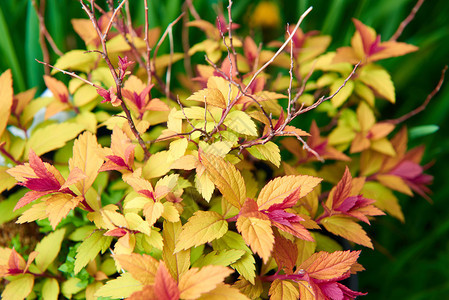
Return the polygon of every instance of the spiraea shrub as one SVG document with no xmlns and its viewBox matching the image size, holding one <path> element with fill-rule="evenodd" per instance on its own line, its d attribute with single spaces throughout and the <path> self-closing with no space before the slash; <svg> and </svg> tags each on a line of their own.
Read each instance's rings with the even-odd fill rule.
<svg viewBox="0 0 449 300">
<path fill-rule="evenodd" d="M 2 222 L 36 223 L 41 233 L 37 245 L 27 249 L 17 240 L 8 247 L 0 247 L 0 275 L 3 279 L 3 299 L 57 299 L 61 295 L 70 299 L 353 299 L 367 293 L 348 286 L 348 278 L 365 269 L 356 260 L 374 245 L 364 228 L 379 216 L 387 214 L 402 221 L 404 217 L 396 195 L 416 193 L 429 200 L 431 177 L 420 163 L 425 147 L 408 149 L 406 120 L 423 109 L 442 84 L 442 79 L 421 106 L 400 118 L 385 120 L 375 104 L 383 101 L 393 108 L 397 101 L 394 85 L 388 72 L 377 61 L 419 51 L 416 46 L 397 41 L 409 18 L 400 24 L 398 31 L 390 40 L 382 38 L 361 20 L 353 19 L 354 31 L 350 44 L 328 52 L 331 37 L 315 31 L 303 32 L 300 27 L 312 9 L 303 12 L 297 23 L 286 27 L 285 36 L 266 44 L 258 43 L 250 35 L 240 36 L 239 26 L 232 21 L 232 1 L 213 23 L 200 18 L 190 0 L 186 1 L 184 14 L 173 20 L 167 28 L 149 28 L 147 0 L 145 24 L 134 24 L 128 9 L 128 0 L 103 6 L 99 1 L 79 1 L 87 18 L 70 20 L 86 47 L 62 53 L 57 60 L 40 62 L 49 70 L 44 78 L 48 92 L 37 96 L 34 89 L 14 94 L 12 73 L 9 69 L 0 76 L 0 179 Z M 201 41 L 190 46 L 188 38 L 174 39 L 174 30 L 182 27 L 183 38 L 191 29 L 202 35 Z M 52 45 L 42 17 L 43 45 Z M 185 51 L 176 52 L 181 43 Z"/>
</svg>

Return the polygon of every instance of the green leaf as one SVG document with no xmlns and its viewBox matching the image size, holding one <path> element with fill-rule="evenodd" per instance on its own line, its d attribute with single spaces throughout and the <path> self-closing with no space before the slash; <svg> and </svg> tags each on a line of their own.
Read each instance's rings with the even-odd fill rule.
<svg viewBox="0 0 449 300">
<path fill-rule="evenodd" d="M 257 136 L 258 134 L 257 130 L 256 125 L 249 115 L 242 111 L 237 111 L 237 110 L 229 113 L 226 118 L 224 122 L 224 125 L 229 126 L 227 127 L 241 134 L 249 135 L 253 136 Z"/>
<path fill-rule="evenodd" d="M 102 251 L 102 253 L 107 250 L 110 245 L 112 240 L 112 236 L 104 236 L 102 231 L 95 231 L 86 239 L 82 243 L 78 248 L 76 257 L 75 266 L 75 275 L 85 266 L 98 255 L 99 252 Z"/>
<path fill-rule="evenodd" d="M 83 287 L 79 284 L 81 283 L 81 279 L 75 277 L 71 277 L 66 281 L 63 282 L 61 286 L 61 292 L 66 298 L 71 299 L 71 296 L 83 290 Z"/>
<path fill-rule="evenodd" d="M 30 138 L 27 143 L 25 153 L 27 156 L 29 151 L 31 149 L 39 156 L 50 151 L 63 147 L 67 141 L 74 139 L 80 132 L 84 130 L 84 126 L 80 124 L 72 123 L 60 123 L 56 124 L 51 124 L 47 126 L 40 128 L 33 132 Z"/>
<path fill-rule="evenodd" d="M 95 297 L 109 297 L 113 299 L 119 299 L 127 298 L 133 293 L 142 289 L 142 283 L 133 278 L 130 273 L 124 273 L 116 279 L 110 280 L 95 293 Z"/>
<path fill-rule="evenodd" d="M 65 228 L 62 228 L 51 233 L 44 237 L 37 245 L 35 249 L 38 253 L 35 260 L 36 265 L 42 273 L 47 269 L 50 264 L 54 261 L 58 254 L 60 250 L 61 246 L 65 233 Z"/>
<path fill-rule="evenodd" d="M 243 250 L 233 249 L 229 249 L 231 250 L 213 251 L 204 256 L 201 257 L 191 266 L 200 268 L 207 265 L 216 265 L 227 266 L 233 263 L 242 257 L 246 252 Z"/>
<path fill-rule="evenodd" d="M 267 160 L 274 164 L 277 167 L 281 166 L 280 165 L 281 158 L 280 151 L 279 147 L 274 143 L 270 141 L 265 144 L 261 145 L 256 145 L 246 149 L 255 157 L 262 160 Z"/>
<path fill-rule="evenodd" d="M 412 139 L 413 139 L 426 136 L 434 133 L 438 131 L 439 130 L 439 126 L 437 125 L 423 125 L 421 126 L 417 126 L 409 129 L 409 138 Z"/>
</svg>

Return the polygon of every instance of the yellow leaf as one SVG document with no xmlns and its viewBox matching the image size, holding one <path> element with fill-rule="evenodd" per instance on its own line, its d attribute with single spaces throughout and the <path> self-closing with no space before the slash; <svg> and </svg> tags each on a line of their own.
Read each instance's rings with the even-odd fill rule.
<svg viewBox="0 0 449 300">
<path fill-rule="evenodd" d="M 314 253 L 317 246 L 317 244 L 315 234 L 312 233 L 312 237 L 313 236 L 315 241 L 308 241 L 301 239 L 295 239 L 295 243 L 297 246 L 298 252 L 298 256 L 296 261 L 296 265 L 298 266 L 300 265 Z"/>
<path fill-rule="evenodd" d="M 61 292 L 66 298 L 70 299 L 72 295 L 77 293 L 84 289 L 83 288 L 81 285 L 81 279 L 80 279 L 76 277 L 72 277 L 62 283 L 61 286 Z"/>
<path fill-rule="evenodd" d="M 236 110 L 231 112 L 226 116 L 226 118 L 223 125 L 225 125 L 229 128 L 241 134 L 253 136 L 258 136 L 257 128 L 256 125 L 249 115 L 242 111 Z"/>
<path fill-rule="evenodd" d="M 58 281 L 54 278 L 46 278 L 44 282 L 42 288 L 42 298 L 47 300 L 56 300 L 58 299 L 59 291 L 59 286 Z"/>
<path fill-rule="evenodd" d="M 395 104 L 395 88 L 388 72 L 384 69 L 378 66 L 372 65 L 367 65 L 362 68 L 359 74 L 358 79 L 370 87 L 378 94 L 390 102 Z"/>
<path fill-rule="evenodd" d="M 380 175 L 376 175 L 376 180 L 386 187 L 390 188 L 390 189 L 398 191 L 407 195 L 412 196 L 413 194 L 412 190 L 410 188 L 404 181 L 402 178 L 395 175 L 387 174 L 378 174 Z"/>
<path fill-rule="evenodd" d="M 34 285 L 34 276 L 30 274 L 21 274 L 16 277 L 10 282 L 6 285 L 1 296 L 2 300 L 22 300 L 26 298 L 31 292 Z"/>
<path fill-rule="evenodd" d="M 228 231 L 228 224 L 219 213 L 211 211 L 197 211 L 188 221 L 183 227 L 174 251 L 177 252 L 181 250 L 188 249 L 195 246 L 195 247 L 221 237 Z"/>
<path fill-rule="evenodd" d="M 34 132 L 32 134 L 26 145 L 25 155 L 28 156 L 29 149 L 33 149 L 34 152 L 39 156 L 50 151 L 63 147 L 67 141 L 71 140 L 77 136 L 84 128 L 84 126 L 79 124 L 73 123 L 61 123 L 57 124 L 52 124 L 38 129 Z"/>
<path fill-rule="evenodd" d="M 357 110 L 357 118 L 359 122 L 360 126 L 360 131 L 364 133 L 365 133 L 370 129 L 372 128 L 376 121 L 374 114 L 372 110 L 365 102 L 361 102 L 358 107 Z"/>
<path fill-rule="evenodd" d="M 241 293 L 238 289 L 232 287 L 226 284 L 219 284 L 216 288 L 209 292 L 202 294 L 200 298 L 197 299 L 201 300 L 249 300 L 249 298 Z"/>
<path fill-rule="evenodd" d="M 366 182 L 361 192 L 365 198 L 376 199 L 375 206 L 384 211 L 403 222 L 405 221 L 403 213 L 396 197 L 391 190 L 379 183 L 369 181 L 371 182 Z"/>
<path fill-rule="evenodd" d="M 275 204 L 281 203 L 284 199 L 299 187 L 300 191 L 299 198 L 301 198 L 305 196 L 315 188 L 323 179 L 306 175 L 299 175 L 297 176 L 291 175 L 289 176 L 278 177 L 272 180 L 262 188 L 259 195 L 257 199 L 257 203 L 259 207 L 259 210 L 266 209 Z"/>
<path fill-rule="evenodd" d="M 259 299 L 259 298 L 262 293 L 264 289 L 262 283 L 262 281 L 258 278 L 255 279 L 255 282 L 251 282 L 245 279 L 240 277 L 239 280 L 232 286 L 238 288 L 242 293 L 251 299 Z"/>
<path fill-rule="evenodd" d="M 204 102 L 207 104 L 205 105 L 210 105 L 222 108 L 226 108 L 226 101 L 222 93 L 218 89 L 214 88 L 206 88 L 196 92 L 185 100 L 192 100 L 197 101 Z M 203 114 L 203 119 L 204 117 L 204 112 Z"/>
<path fill-rule="evenodd" d="M 61 246 L 65 233 L 65 228 L 62 228 L 51 233 L 45 236 L 37 245 L 35 249 L 38 253 L 35 259 L 36 266 L 43 274 L 51 263 L 52 263 L 59 253 Z"/>
<path fill-rule="evenodd" d="M 97 256 L 100 251 L 102 251 L 102 253 L 108 249 L 110 245 L 112 240 L 112 236 L 103 236 L 103 231 L 99 230 L 94 232 L 86 239 L 82 243 L 78 248 L 77 251 L 74 269 L 75 275 L 92 260 Z"/>
<path fill-rule="evenodd" d="M 226 162 L 223 158 L 211 154 L 203 153 L 201 156 L 201 161 L 204 166 L 210 178 L 220 191 L 226 200 L 237 208 L 241 208 L 246 198 L 246 190 L 245 183 L 242 176 L 235 166 L 229 162 Z"/>
<path fill-rule="evenodd" d="M 10 167 L 4 166 L 0 166 L 0 193 L 11 188 L 16 185 L 16 180 L 10 175 L 6 172 L 9 168 Z"/>
<path fill-rule="evenodd" d="M 125 218 L 128 224 L 128 228 L 131 230 L 138 231 L 143 233 L 147 235 L 151 235 L 151 231 L 150 224 L 144 220 L 138 214 L 131 212 L 127 212 L 129 213 L 125 213 Z"/>
<path fill-rule="evenodd" d="M 62 194 L 58 193 L 52 195 L 44 200 L 47 206 L 46 210 L 46 214 L 50 222 L 50 223 L 54 230 L 56 227 L 63 218 L 83 200 L 83 196 L 74 197 L 68 194 Z"/>
<path fill-rule="evenodd" d="M 32 222 L 36 220 L 42 220 L 46 218 L 47 218 L 46 210 L 47 206 L 45 202 L 41 202 L 39 203 L 33 204 L 33 206 L 25 211 L 18 219 L 16 222 L 17 223 L 21 224 L 27 222 Z"/>
<path fill-rule="evenodd" d="M 109 280 L 105 285 L 98 289 L 94 296 L 97 297 L 110 297 L 114 299 L 121 299 L 128 298 L 132 293 L 142 290 L 142 283 L 135 279 L 133 277 L 130 273 L 123 273 L 117 279 Z"/>
<path fill-rule="evenodd" d="M 216 89 L 220 90 L 220 91 L 224 98 L 225 99 L 226 107 L 228 103 L 234 101 L 239 93 L 239 90 L 237 86 L 231 83 L 222 77 L 214 76 L 213 76 L 208 79 L 207 86 L 209 88 Z M 219 55 L 221 56 L 221 52 Z"/>
<path fill-rule="evenodd" d="M 196 267 L 199 268 L 203 267 L 207 265 L 216 265 L 227 266 L 233 263 L 238 260 L 246 253 L 244 250 L 234 249 L 228 249 L 230 250 L 217 251 L 213 251 L 204 256 L 203 256 L 196 260 L 192 267 Z"/>
<path fill-rule="evenodd" d="M 170 170 L 170 164 L 171 164 L 168 159 L 169 153 L 168 151 L 160 151 L 150 156 L 143 168 L 142 173 L 142 177 L 146 178 L 144 179 L 149 179 L 163 176 L 164 175 Z"/>
<path fill-rule="evenodd" d="M 195 179 L 195 187 L 199 193 L 203 196 L 204 199 L 208 202 L 210 201 L 215 188 L 214 184 L 210 179 L 206 172 L 203 172 L 200 177 L 197 173 Z"/>
<path fill-rule="evenodd" d="M 0 77 L 0 100 L 1 98 L 0 105 L 0 137 L 2 136 L 8 122 L 9 117 L 11 112 L 11 108 L 13 101 L 13 89 L 12 74 L 10 69 L 7 69 Z"/>
<path fill-rule="evenodd" d="M 185 138 L 181 138 L 179 139 L 171 142 L 169 147 L 167 159 L 171 162 L 175 161 L 183 156 L 187 148 L 188 144 L 188 140 Z"/>
<path fill-rule="evenodd" d="M 162 203 L 158 202 L 154 202 L 150 200 L 145 204 L 143 212 L 147 222 L 152 226 L 161 216 L 164 210 L 164 207 Z"/>
<path fill-rule="evenodd" d="M 162 215 L 163 218 L 170 222 L 178 222 L 180 219 L 179 213 L 172 202 L 168 202 L 168 201 L 163 204 L 164 208 Z"/>
<path fill-rule="evenodd" d="M 373 249 L 373 246 L 371 240 L 361 226 L 350 218 L 343 216 L 333 216 L 325 218 L 320 223 L 330 232 L 334 234 L 342 237 L 348 240 L 353 242 Z"/>
<path fill-rule="evenodd" d="M 279 147 L 274 143 L 270 141 L 262 145 L 256 145 L 246 149 L 253 155 L 253 156 L 259 159 L 266 160 L 270 161 L 272 163 L 277 167 L 281 166 L 280 165 L 281 158 L 280 151 Z"/>
<path fill-rule="evenodd" d="M 300 294 L 300 299 L 303 300 L 316 300 L 315 293 L 311 285 L 306 281 L 298 281 L 298 283 Z"/>
<path fill-rule="evenodd" d="M 130 273 L 134 278 L 144 285 L 153 285 L 155 281 L 156 272 L 159 264 L 156 259 L 149 255 L 142 255 L 134 253 L 128 255 L 127 254 L 115 255 L 114 257 L 126 271 Z"/>
<path fill-rule="evenodd" d="M 77 89 L 74 95 L 73 96 L 73 102 L 75 106 L 79 107 L 83 106 L 96 99 L 99 98 L 99 94 L 97 93 L 97 89 L 93 86 L 86 84 Z"/>
<path fill-rule="evenodd" d="M 290 300 L 299 299 L 299 291 L 297 285 L 292 283 L 291 281 L 285 280 L 275 279 L 271 284 L 269 292 L 270 298 L 272 300 Z"/>
<path fill-rule="evenodd" d="M 367 86 L 361 82 L 357 81 L 356 80 L 354 88 L 354 92 L 360 97 L 367 102 L 369 106 L 374 107 L 375 103 L 375 96 L 372 90 Z"/>
<path fill-rule="evenodd" d="M 221 266 L 207 266 L 199 270 L 198 268 L 193 268 L 183 274 L 179 282 L 178 286 L 181 293 L 179 298 L 186 299 L 195 299 L 199 297 L 203 294 L 208 292 L 214 289 L 218 284 L 222 283 L 224 279 L 232 273 L 231 269 Z"/>
<path fill-rule="evenodd" d="M 351 80 L 349 80 L 344 87 L 340 89 L 340 91 L 331 99 L 332 105 L 336 108 L 340 107 L 352 94 L 354 89 L 354 82 Z M 329 94 L 332 95 L 343 85 L 345 79 L 342 78 L 338 78 L 340 79 L 335 80 L 330 87 L 330 91 Z"/>
<path fill-rule="evenodd" d="M 396 155 L 396 151 L 395 151 L 393 146 L 390 141 L 386 138 L 382 138 L 377 140 L 371 141 L 371 149 L 381 153 L 392 157 Z"/>
<path fill-rule="evenodd" d="M 256 217 L 250 217 L 240 216 L 237 221 L 236 224 L 238 230 L 247 244 L 250 245 L 251 249 L 259 255 L 263 260 L 265 264 L 270 257 L 274 244 L 274 237 L 273 232 L 271 227 L 271 223 L 269 219 L 260 219 Z"/>
<path fill-rule="evenodd" d="M 87 191 L 95 180 L 98 174 L 98 172 L 104 161 L 101 154 L 101 147 L 98 143 L 95 135 L 89 132 L 85 132 L 77 138 L 74 143 L 73 150 L 73 157 L 69 159 L 69 167 L 72 171 L 75 167 L 79 169 L 88 177 L 75 184 L 76 188 L 83 195 L 85 195 Z"/>
<path fill-rule="evenodd" d="M 78 71 L 87 72 L 94 67 L 95 63 L 98 59 L 100 55 L 95 52 L 88 52 L 87 54 L 85 50 L 73 50 L 67 52 L 57 60 L 54 66 L 57 68 L 65 70 L 66 69 L 74 70 Z M 60 72 L 54 68 L 50 74 L 53 74 Z"/>
<path fill-rule="evenodd" d="M 181 232 L 181 222 L 177 222 L 175 223 L 164 221 L 163 229 L 162 233 L 164 243 L 162 255 L 164 261 L 169 271 L 174 278 L 179 281 L 180 276 L 185 273 L 189 269 L 190 265 L 190 250 L 183 250 L 176 253 L 174 251 L 177 241 Z"/>
</svg>

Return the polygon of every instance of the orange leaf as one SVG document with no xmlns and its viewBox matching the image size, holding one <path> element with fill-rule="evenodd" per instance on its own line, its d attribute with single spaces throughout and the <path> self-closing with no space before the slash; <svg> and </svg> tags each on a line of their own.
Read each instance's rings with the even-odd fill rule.
<svg viewBox="0 0 449 300">
<path fill-rule="evenodd" d="M 306 195 L 314 189 L 323 179 L 307 175 L 303 175 L 293 176 L 288 176 L 278 177 L 272 180 L 262 188 L 258 197 L 257 202 L 260 210 L 267 209 L 271 206 L 275 204 L 282 203 L 284 199 L 299 187 L 300 191 L 299 199 Z"/>
<path fill-rule="evenodd" d="M 270 220 L 264 215 L 258 212 L 257 217 L 253 216 L 240 216 L 237 221 L 236 224 L 238 230 L 247 244 L 250 245 L 251 249 L 259 255 L 263 260 L 265 264 L 267 262 L 271 254 L 274 244 L 274 237 L 272 229 Z M 264 216 L 266 219 L 259 218 Z"/>
<path fill-rule="evenodd" d="M 302 264 L 300 268 L 306 270 L 310 277 L 321 280 L 328 280 L 339 277 L 349 271 L 351 267 L 357 260 L 361 251 L 351 251 L 337 251 L 330 253 L 323 251 L 314 254 Z"/>
<path fill-rule="evenodd" d="M 151 285 L 155 284 L 155 279 L 158 268 L 158 261 L 149 255 L 141 255 L 133 253 L 131 254 L 126 254 L 114 255 L 114 259 L 118 260 L 118 261 L 123 268 L 133 276 L 133 278 L 139 281 L 145 285 Z"/>
<path fill-rule="evenodd" d="M 11 108 L 13 101 L 13 84 L 11 70 L 7 69 L 0 77 L 0 100 L 1 98 L 0 105 L 0 135 L 1 137 L 5 129 L 11 112 Z"/>
<path fill-rule="evenodd" d="M 344 238 L 355 243 L 374 249 L 370 239 L 365 232 L 361 226 L 350 218 L 343 216 L 332 216 L 322 219 L 321 223 L 328 231 Z"/>
<path fill-rule="evenodd" d="M 193 268 L 183 274 L 179 282 L 180 298 L 185 299 L 195 299 L 202 295 L 200 294 L 206 293 L 216 288 L 217 285 L 223 282 L 226 277 L 230 275 L 233 271 L 227 267 L 221 266 L 216 266 L 210 265 L 206 266 L 199 270 L 198 268 Z"/>
<path fill-rule="evenodd" d="M 63 218 L 67 216 L 67 214 L 79 204 L 84 198 L 83 196 L 74 197 L 68 194 L 57 193 L 52 195 L 44 201 L 47 203 L 46 214 L 50 222 L 50 223 L 54 230 L 56 227 Z"/>
<path fill-rule="evenodd" d="M 200 159 L 206 170 L 209 177 L 217 187 L 227 201 L 234 206 L 240 209 L 246 198 L 246 189 L 244 180 L 242 176 L 232 163 L 226 161 L 222 158 L 215 155 L 202 152 L 200 155 Z"/>
<path fill-rule="evenodd" d="M 282 236 L 276 231 L 274 232 L 275 242 L 273 252 L 273 256 L 279 268 L 286 267 L 286 273 L 289 274 L 293 272 L 293 267 L 295 266 L 298 255 L 298 250 L 296 244 L 287 239 Z"/>
</svg>

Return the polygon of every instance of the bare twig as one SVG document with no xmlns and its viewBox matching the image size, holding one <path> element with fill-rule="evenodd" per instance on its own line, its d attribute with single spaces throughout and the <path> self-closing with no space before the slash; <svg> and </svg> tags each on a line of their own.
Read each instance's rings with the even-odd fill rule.
<svg viewBox="0 0 449 300">
<path fill-rule="evenodd" d="M 391 123 L 395 125 L 399 124 L 405 121 L 419 113 L 423 111 L 427 106 L 430 101 L 439 91 L 440 90 L 443 83 L 444 82 L 445 74 L 448 68 L 447 64 L 443 69 L 440 77 L 439 81 L 436 86 L 432 91 L 426 98 L 425 100 L 420 106 L 406 114 L 396 119 L 390 120 L 386 120 L 385 122 Z"/>
<path fill-rule="evenodd" d="M 313 8 L 314 7 L 309 7 L 300 17 L 290 36 L 289 37 L 272 57 L 270 60 L 265 63 L 262 67 L 257 70 L 249 82 L 246 88 L 245 87 L 245 92 L 258 75 L 273 62 L 276 57 L 280 54 L 291 40 L 295 34 L 300 25 L 304 19 L 310 12 Z"/>
<path fill-rule="evenodd" d="M 405 28 L 414 18 L 416 14 L 420 8 L 424 1 L 425 0 L 418 0 L 408 16 L 402 21 L 396 31 L 390 39 L 390 41 L 396 41 L 402 33 Z"/>
<path fill-rule="evenodd" d="M 192 0 L 186 0 L 185 3 L 186 3 L 188 8 L 189 8 L 190 12 L 192 15 L 196 20 L 200 20 L 201 18 L 193 5 Z"/>
</svg>

